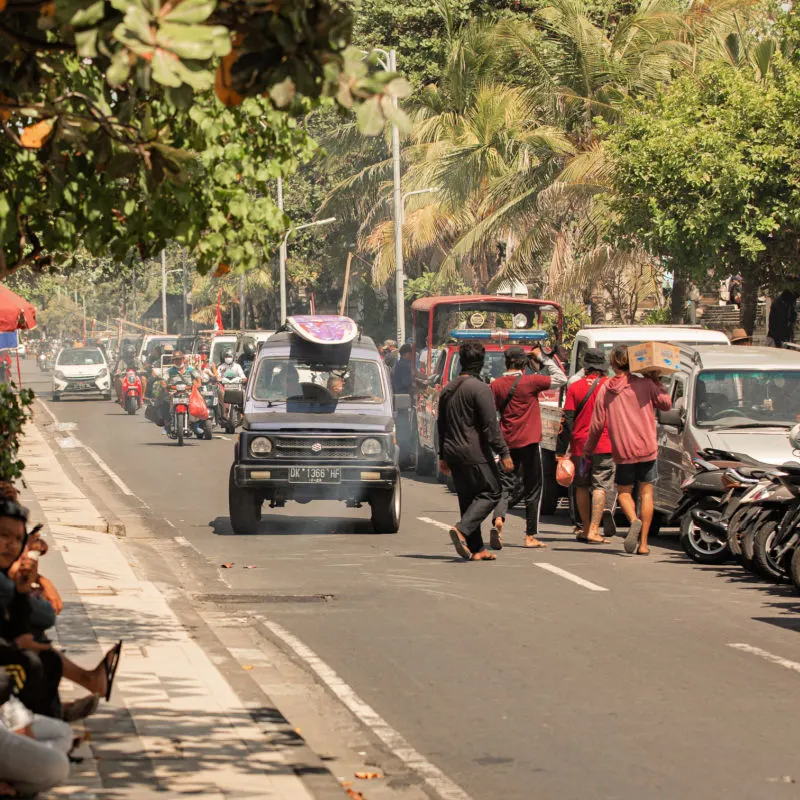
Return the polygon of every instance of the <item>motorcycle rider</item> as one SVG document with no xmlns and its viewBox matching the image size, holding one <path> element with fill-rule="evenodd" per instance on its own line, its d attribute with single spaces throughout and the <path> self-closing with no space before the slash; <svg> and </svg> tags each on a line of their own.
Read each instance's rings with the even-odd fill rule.
<svg viewBox="0 0 800 800">
<path fill-rule="evenodd" d="M 128 370 L 132 370 L 136 371 L 136 351 L 134 346 L 130 343 L 126 343 L 121 350 L 114 372 L 115 372 L 114 380 L 119 402 L 123 404 L 122 389 L 122 382 Z M 147 383 L 145 375 L 141 375 L 140 379 L 142 386 L 143 395 L 146 393 Z"/>
<path fill-rule="evenodd" d="M 244 343 L 242 353 L 239 358 L 238 362 L 242 369 L 245 377 L 249 377 L 256 354 L 256 349 L 253 343 L 249 341 Z"/>
<path fill-rule="evenodd" d="M 220 382 L 229 384 L 239 382 L 244 383 L 248 380 L 246 373 L 242 366 L 234 361 L 234 352 L 230 349 L 226 349 L 223 354 L 222 362 L 217 369 L 217 375 Z"/>
<path fill-rule="evenodd" d="M 200 376 L 196 370 L 187 364 L 182 351 L 176 350 L 173 354 L 171 366 L 164 377 L 165 383 L 165 391 L 162 391 L 158 400 L 160 416 L 164 421 L 164 432 L 168 433 L 170 409 L 170 395 L 178 384 L 184 384 L 191 388 L 200 384 Z"/>
</svg>

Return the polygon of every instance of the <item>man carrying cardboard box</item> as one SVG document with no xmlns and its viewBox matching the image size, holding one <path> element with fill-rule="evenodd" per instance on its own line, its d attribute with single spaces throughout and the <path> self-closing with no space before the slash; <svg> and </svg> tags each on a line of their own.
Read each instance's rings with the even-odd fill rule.
<svg viewBox="0 0 800 800">
<path fill-rule="evenodd" d="M 653 484 L 657 477 L 657 460 L 658 450 L 654 409 L 670 410 L 671 401 L 655 370 L 646 378 L 631 374 L 628 346 L 618 345 L 612 350 L 610 362 L 615 375 L 599 389 L 590 426 L 589 437 L 584 447 L 584 455 L 592 454 L 606 426 L 611 440 L 612 457 L 616 467 L 615 482 L 617 486 L 619 504 L 631 524 L 624 544 L 625 552 L 645 555 L 649 553 L 648 536 L 653 517 Z M 641 517 L 637 515 L 633 489 L 638 483 Z"/>
</svg>

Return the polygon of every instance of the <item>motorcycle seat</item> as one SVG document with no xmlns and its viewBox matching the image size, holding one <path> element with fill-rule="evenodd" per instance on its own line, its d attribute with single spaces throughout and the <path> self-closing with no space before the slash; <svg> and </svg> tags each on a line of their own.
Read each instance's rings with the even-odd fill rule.
<svg viewBox="0 0 800 800">
<path fill-rule="evenodd" d="M 800 475 L 800 462 L 786 462 L 780 465 L 780 470 L 794 475 Z"/>
</svg>

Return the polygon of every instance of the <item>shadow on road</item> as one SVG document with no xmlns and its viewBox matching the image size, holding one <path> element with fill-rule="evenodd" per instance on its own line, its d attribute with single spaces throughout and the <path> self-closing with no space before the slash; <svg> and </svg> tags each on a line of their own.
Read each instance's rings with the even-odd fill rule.
<svg viewBox="0 0 800 800">
<path fill-rule="evenodd" d="M 367 534 L 377 536 L 386 535 L 375 533 L 369 520 L 354 518 L 330 518 L 322 519 L 316 518 L 277 516 L 269 518 L 265 515 L 257 528 L 245 535 L 320 536 L 343 534 Z M 213 533 L 220 536 L 234 536 L 229 517 L 218 517 L 208 523 Z"/>
</svg>

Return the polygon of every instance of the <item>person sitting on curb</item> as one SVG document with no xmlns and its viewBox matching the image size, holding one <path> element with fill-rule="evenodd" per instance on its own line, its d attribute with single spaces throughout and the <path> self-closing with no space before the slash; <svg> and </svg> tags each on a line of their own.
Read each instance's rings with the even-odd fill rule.
<svg viewBox="0 0 800 800">
<path fill-rule="evenodd" d="M 631 374 L 627 345 L 616 345 L 611 354 L 611 363 L 615 376 L 600 388 L 594 409 L 588 437 L 584 450 L 585 455 L 593 455 L 606 427 L 611 441 L 612 457 L 616 467 L 615 481 L 617 485 L 619 504 L 631 524 L 623 546 L 628 554 L 649 555 L 648 536 L 654 513 L 653 498 L 653 485 L 658 476 L 657 465 L 658 449 L 654 409 L 670 410 L 671 399 L 657 376 L 645 377 Z M 637 514 L 633 493 L 634 485 L 638 485 L 641 513 L 641 519 Z"/>
<path fill-rule="evenodd" d="M 585 351 L 583 361 L 583 377 L 568 386 L 556 449 L 556 458 L 565 458 L 568 449 L 575 468 L 574 488 L 576 503 L 582 523 L 582 530 L 576 532 L 576 539 L 591 544 L 602 544 L 609 540 L 599 533 L 602 521 L 605 535 L 610 537 L 615 533 L 612 511 L 605 510 L 607 499 L 613 491 L 614 466 L 611 455 L 612 449 L 607 429 L 602 432 L 591 458 L 585 455 L 584 450 L 599 390 L 608 379 L 606 375 L 608 366 L 604 351 L 600 348 L 590 348 Z"/>
<path fill-rule="evenodd" d="M 20 699 L 30 711 L 44 716 L 72 721 L 89 715 L 96 709 L 100 695 L 109 701 L 122 647 L 122 641 L 114 646 L 94 669 L 87 670 L 53 648 L 44 632 L 55 623 L 55 610 L 41 589 L 38 572 L 38 549 L 26 552 L 28 511 L 18 503 L 18 494 L 10 484 L 0 483 L 0 638 L 24 652 L 42 678 L 26 687 L 20 694 Z M 63 676 L 91 692 L 89 696 L 62 707 L 57 689 Z"/>
</svg>

